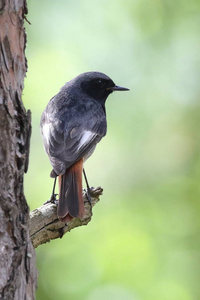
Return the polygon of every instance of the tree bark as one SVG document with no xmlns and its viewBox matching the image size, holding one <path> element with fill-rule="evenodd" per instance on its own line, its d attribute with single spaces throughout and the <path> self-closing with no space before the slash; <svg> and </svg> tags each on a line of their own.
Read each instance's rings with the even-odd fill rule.
<svg viewBox="0 0 200 300">
<path fill-rule="evenodd" d="M 28 166 L 28 152 L 30 136 L 30 112 L 26 112 L 21 100 L 24 78 L 27 68 L 24 51 L 25 51 L 26 38 L 24 28 L 24 15 L 27 13 L 26 0 L 1 0 L 0 3 L 0 271 L 0 299 L 18 300 L 25 299 L 35 299 L 35 293 L 37 273 L 35 263 L 35 253 L 31 241 L 29 233 L 29 210 L 23 192 L 23 178 Z"/>
</svg>

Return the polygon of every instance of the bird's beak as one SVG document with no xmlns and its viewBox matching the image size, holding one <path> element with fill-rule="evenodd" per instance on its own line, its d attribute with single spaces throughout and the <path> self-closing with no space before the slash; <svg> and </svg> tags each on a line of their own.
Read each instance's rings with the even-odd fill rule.
<svg viewBox="0 0 200 300">
<path fill-rule="evenodd" d="M 124 87 L 116 86 L 112 87 L 107 88 L 107 90 L 116 91 L 129 91 L 129 89 Z"/>
</svg>

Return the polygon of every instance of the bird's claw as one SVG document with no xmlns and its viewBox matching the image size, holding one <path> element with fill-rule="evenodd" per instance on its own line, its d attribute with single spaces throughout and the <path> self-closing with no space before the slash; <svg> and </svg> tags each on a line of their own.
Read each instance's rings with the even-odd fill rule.
<svg viewBox="0 0 200 300">
<path fill-rule="evenodd" d="M 52 194 L 49 200 L 47 200 L 44 204 L 44 205 L 50 203 L 56 204 L 57 205 L 58 204 L 58 200 L 55 198 L 59 195 L 57 194 Z"/>
<path fill-rule="evenodd" d="M 101 194 L 102 196 L 103 190 L 104 189 L 100 187 L 94 188 L 95 187 L 91 187 L 88 189 L 84 189 L 85 194 L 87 199 L 87 203 L 88 201 L 91 205 L 92 203 L 92 198 L 98 198 Z"/>
</svg>

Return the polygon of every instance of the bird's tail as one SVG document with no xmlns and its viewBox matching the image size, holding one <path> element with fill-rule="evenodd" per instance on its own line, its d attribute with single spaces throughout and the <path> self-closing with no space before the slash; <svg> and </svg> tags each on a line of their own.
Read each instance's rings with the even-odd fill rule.
<svg viewBox="0 0 200 300">
<path fill-rule="evenodd" d="M 79 218 L 83 217 L 84 213 L 84 204 L 82 192 L 82 179 L 83 163 L 83 159 L 81 159 L 78 161 L 68 169 L 67 170 L 65 174 L 59 176 L 59 200 L 57 214 L 58 212 L 58 218 L 64 222 L 68 222 L 70 220 L 74 217 L 78 217 Z"/>
</svg>

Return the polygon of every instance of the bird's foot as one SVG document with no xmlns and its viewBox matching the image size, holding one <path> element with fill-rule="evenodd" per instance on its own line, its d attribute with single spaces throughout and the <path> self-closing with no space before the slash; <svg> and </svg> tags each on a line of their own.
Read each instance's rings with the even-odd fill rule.
<svg viewBox="0 0 200 300">
<path fill-rule="evenodd" d="M 87 202 L 91 203 L 89 204 L 92 205 L 92 200 L 91 199 L 92 195 L 92 191 L 91 188 L 86 188 L 88 189 L 84 189 L 85 195 L 87 200 L 85 201 Z"/>
<path fill-rule="evenodd" d="M 84 189 L 85 194 L 87 199 L 87 202 L 89 202 L 91 206 L 92 202 L 92 198 L 98 198 L 101 194 L 102 196 L 103 190 L 101 187 L 93 188 L 95 187 L 89 187 L 91 188 Z"/>
<path fill-rule="evenodd" d="M 58 200 L 55 198 L 59 195 L 57 194 L 55 194 L 53 193 L 50 198 L 50 199 L 45 202 L 44 205 L 50 203 L 56 204 L 57 205 L 58 204 Z"/>
</svg>

